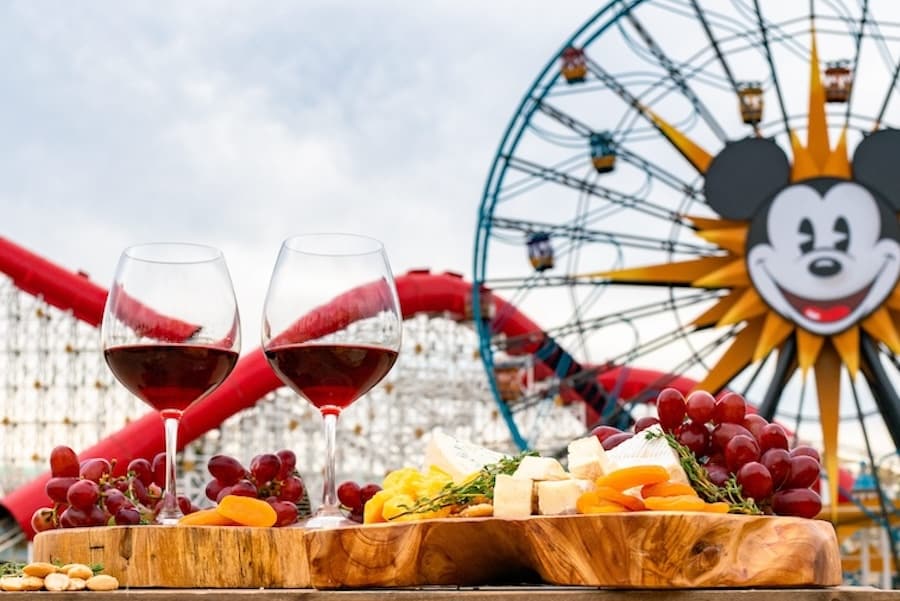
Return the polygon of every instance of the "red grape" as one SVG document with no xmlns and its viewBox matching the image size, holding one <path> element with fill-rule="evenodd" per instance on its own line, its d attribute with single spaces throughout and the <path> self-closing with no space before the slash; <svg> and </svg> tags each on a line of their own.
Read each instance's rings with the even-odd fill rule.
<svg viewBox="0 0 900 601">
<path fill-rule="evenodd" d="M 730 471 L 737 472 L 740 467 L 750 462 L 755 462 L 759 460 L 760 456 L 760 451 L 759 446 L 752 436 L 741 435 L 737 435 L 730 440 L 725 447 L 725 453 L 726 465 Z"/>
<path fill-rule="evenodd" d="M 294 452 L 288 449 L 281 449 L 276 454 L 281 462 L 281 468 L 276 478 L 280 480 L 283 480 L 292 475 L 295 469 L 296 463 L 296 456 Z"/>
<path fill-rule="evenodd" d="M 86 519 L 87 521 L 86 526 L 100 526 L 107 525 L 110 517 L 106 512 L 97 505 L 94 505 L 86 511 Z"/>
<path fill-rule="evenodd" d="M 111 466 L 110 462 L 103 458 L 93 458 L 83 461 L 80 467 L 80 476 L 85 479 L 98 483 L 105 477 L 108 477 L 111 472 Z"/>
<path fill-rule="evenodd" d="M 75 483 L 79 481 L 77 477 L 51 477 L 45 485 L 45 492 L 50 499 L 56 502 L 63 503 L 67 502 L 66 499 L 69 488 Z"/>
<path fill-rule="evenodd" d="M 165 487 L 166 481 L 166 456 L 164 452 L 162 452 L 155 455 L 151 463 L 151 467 L 153 475 L 153 482 L 147 484 L 148 487 L 151 484 L 155 484 L 161 487 Z"/>
<path fill-rule="evenodd" d="M 743 464 L 736 473 L 736 477 L 737 483 L 741 486 L 744 497 L 751 497 L 759 501 L 764 499 L 771 495 L 773 488 L 773 479 L 768 469 L 762 464 L 756 461 L 753 461 Z"/>
<path fill-rule="evenodd" d="M 98 502 L 100 495 L 99 486 L 93 480 L 79 480 L 70 487 L 67 493 L 67 501 L 70 506 L 77 507 L 81 509 L 87 510 Z"/>
<path fill-rule="evenodd" d="M 77 454 L 69 447 L 61 445 L 53 448 L 50 455 L 51 474 L 55 477 L 79 477 L 80 467 Z"/>
<path fill-rule="evenodd" d="M 104 505 L 109 513 L 115 515 L 121 508 L 132 505 L 131 501 L 121 491 L 114 489 L 104 494 Z"/>
<path fill-rule="evenodd" d="M 146 458 L 137 458 L 128 463 L 127 472 L 133 473 L 134 477 L 142 481 L 145 485 L 149 485 L 154 482 L 154 476 L 151 464 Z"/>
<path fill-rule="evenodd" d="M 137 499 L 138 502 L 144 505 L 151 505 L 151 496 L 148 492 L 148 489 L 141 480 L 134 479 L 131 483 L 130 488 L 133 498 Z"/>
<path fill-rule="evenodd" d="M 360 498 L 360 487 L 356 482 L 350 481 L 345 481 L 338 486 L 337 491 L 338 498 L 341 504 L 351 510 L 355 510 L 363 505 Z"/>
<path fill-rule="evenodd" d="M 738 424 L 725 422 L 718 425 L 712 430 L 710 446 L 712 451 L 723 451 L 730 440 L 736 436 L 742 435 L 753 438 L 749 430 Z"/>
<path fill-rule="evenodd" d="M 245 470 L 242 464 L 236 459 L 232 457 L 224 455 L 214 455 L 208 462 L 208 469 L 211 475 L 227 486 L 233 485 L 243 478 L 245 474 Z"/>
<path fill-rule="evenodd" d="M 773 448 L 762 453 L 760 461 L 770 472 L 773 482 L 773 486 L 776 490 L 780 489 L 790 475 L 791 467 L 791 459 L 789 454 L 785 449 Z"/>
<path fill-rule="evenodd" d="M 687 421 L 676 429 L 676 439 L 683 445 L 692 451 L 697 458 L 705 455 L 708 449 L 710 437 L 709 431 L 704 424 L 692 421 Z"/>
<path fill-rule="evenodd" d="M 230 487 L 231 489 L 230 494 L 238 496 L 244 496 L 256 498 L 258 497 L 258 493 L 257 486 L 249 480 L 244 479 L 239 481 Z"/>
<path fill-rule="evenodd" d="M 623 433 L 620 429 L 610 426 L 605 425 L 601 425 L 592 429 L 591 434 L 597 437 L 602 444 L 608 437 Z"/>
<path fill-rule="evenodd" d="M 219 492 L 215 500 L 218 503 L 220 503 L 222 499 L 226 496 L 230 495 L 232 490 L 233 486 L 224 486 Z"/>
<path fill-rule="evenodd" d="M 220 482 L 217 478 L 214 478 L 208 482 L 205 488 L 205 496 L 212 501 L 216 501 L 222 489 L 226 486 Z"/>
<path fill-rule="evenodd" d="M 797 455 L 790 458 L 791 467 L 790 473 L 784 487 L 791 489 L 807 488 L 812 485 L 819 476 L 820 472 L 820 465 L 814 458 L 804 455 Z"/>
<path fill-rule="evenodd" d="M 814 491 L 808 488 L 791 488 L 776 492 L 772 498 L 772 510 L 778 515 L 811 518 L 815 517 L 821 510 L 822 505 L 820 496 Z"/>
<path fill-rule="evenodd" d="M 606 451 L 611 450 L 623 442 L 633 437 L 633 433 L 627 432 L 621 432 L 621 433 L 610 436 L 603 440 L 601 444 Z"/>
<path fill-rule="evenodd" d="M 32 516 L 31 521 L 31 526 L 35 532 L 41 532 L 55 528 L 55 515 L 53 509 L 48 507 L 44 507 L 36 510 Z"/>
<path fill-rule="evenodd" d="M 113 514 L 116 525 L 136 525 L 140 524 L 141 516 L 138 510 L 133 507 L 123 507 Z"/>
<path fill-rule="evenodd" d="M 192 504 L 189 498 L 183 495 L 177 495 L 177 500 L 178 506 L 181 511 L 184 515 L 190 514 L 192 511 Z"/>
<path fill-rule="evenodd" d="M 255 456 L 251 461 L 250 466 L 250 473 L 256 483 L 261 486 L 274 479 L 278 474 L 281 469 L 281 461 L 277 455 L 269 453 Z"/>
<path fill-rule="evenodd" d="M 66 528 L 86 526 L 90 525 L 87 512 L 76 507 L 68 507 L 59 515 L 59 523 L 62 528 Z"/>
<path fill-rule="evenodd" d="M 686 409 L 684 397 L 677 389 L 671 388 L 666 388 L 660 392 L 656 402 L 660 425 L 668 432 L 674 431 L 682 422 L 686 414 Z"/>
<path fill-rule="evenodd" d="M 726 483 L 730 476 L 730 473 L 724 465 L 717 463 L 708 463 L 704 466 L 711 481 L 718 486 L 722 486 Z"/>
<path fill-rule="evenodd" d="M 367 484 L 360 489 L 360 507 L 364 507 L 365 503 L 370 499 L 378 492 L 382 490 L 380 486 L 371 482 L 370 484 Z"/>
<path fill-rule="evenodd" d="M 821 464 L 821 459 L 820 455 L 818 451 L 812 447 L 805 445 L 800 445 L 789 451 L 792 457 L 800 455 L 808 456 L 816 460 L 816 462 Z"/>
<path fill-rule="evenodd" d="M 278 495 L 279 499 L 297 503 L 303 496 L 305 489 L 302 480 L 295 476 L 291 476 L 282 481 Z"/>
<path fill-rule="evenodd" d="M 296 505 L 291 502 L 277 499 L 273 501 L 268 501 L 270 505 L 275 510 L 277 518 L 274 526 L 279 527 L 290 526 L 296 522 L 298 518 L 298 511 Z"/>
<path fill-rule="evenodd" d="M 787 435 L 783 427 L 777 424 L 772 423 L 764 426 L 757 437 L 762 451 L 764 452 L 769 449 L 788 449 L 788 440 Z"/>
<path fill-rule="evenodd" d="M 686 401 L 686 414 L 691 420 L 700 424 L 704 424 L 712 420 L 715 403 L 715 398 L 707 391 L 698 390 L 689 394 Z"/>
<path fill-rule="evenodd" d="M 760 415 L 752 413 L 747 413 L 742 421 L 742 425 L 751 432 L 751 433 L 758 441 L 762 430 L 765 426 L 770 425 L 768 421 Z"/>
<path fill-rule="evenodd" d="M 746 403 L 743 397 L 736 393 L 727 393 L 717 401 L 714 407 L 713 420 L 716 424 L 730 423 L 737 424 L 742 424 L 746 413 Z"/>
<path fill-rule="evenodd" d="M 638 433 L 650 427 L 659 423 L 659 420 L 655 417 L 649 416 L 645 416 L 640 418 L 635 422 L 634 429 L 634 433 Z"/>
</svg>

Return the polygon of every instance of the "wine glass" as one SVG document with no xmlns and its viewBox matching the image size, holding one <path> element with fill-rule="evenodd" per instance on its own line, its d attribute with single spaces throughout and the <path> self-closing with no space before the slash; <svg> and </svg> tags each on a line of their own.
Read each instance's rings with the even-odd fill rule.
<svg viewBox="0 0 900 601">
<path fill-rule="evenodd" d="M 240 343 L 239 315 L 230 277 L 223 254 L 216 248 L 194 244 L 172 243 L 153 243 L 128 247 L 121 255 L 105 307 L 101 329 L 101 339 L 105 359 L 115 377 L 130 391 L 159 412 L 164 422 L 166 485 L 156 523 L 175 524 L 182 515 L 177 498 L 175 460 L 179 422 L 184 411 L 193 403 L 219 386 L 231 372 L 238 358 Z"/>
<path fill-rule="evenodd" d="M 306 528 L 327 528 L 353 524 L 341 514 L 335 488 L 335 441 L 337 421 L 342 411 L 376 385 L 390 370 L 397 358 L 401 341 L 402 320 L 393 275 L 382 243 L 369 237 L 347 234 L 311 234 L 288 238 L 282 245 L 271 278 L 263 310 L 262 343 L 268 361 L 281 380 L 318 409 L 324 418 L 325 462 L 322 504 L 305 524 Z"/>
</svg>

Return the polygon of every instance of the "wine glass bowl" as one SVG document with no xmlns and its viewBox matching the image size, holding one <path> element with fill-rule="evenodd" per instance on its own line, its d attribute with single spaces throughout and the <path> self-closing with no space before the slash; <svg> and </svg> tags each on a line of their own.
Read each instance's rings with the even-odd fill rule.
<svg viewBox="0 0 900 601">
<path fill-rule="evenodd" d="M 319 410 L 323 417 L 325 436 L 325 466 L 322 504 L 306 524 L 307 528 L 330 527 L 351 524 L 341 513 L 335 490 L 334 460 L 336 423 L 342 411 L 376 385 L 390 370 L 397 358 L 401 344 L 402 318 L 393 277 L 383 244 L 371 238 L 348 234 L 311 234 L 289 238 L 282 244 L 271 278 L 263 310 L 262 341 L 266 357 L 280 379 Z"/>
<path fill-rule="evenodd" d="M 175 460 L 179 420 L 186 409 L 220 385 L 230 373 L 237 361 L 240 344 L 239 315 L 230 277 L 222 252 L 209 246 L 175 243 L 152 243 L 129 247 L 121 255 L 105 306 L 101 330 L 101 342 L 105 359 L 114 376 L 131 392 L 159 412 L 164 424 L 166 460 L 166 488 L 156 522 L 166 524 L 176 523 L 182 515 L 177 502 Z"/>
</svg>

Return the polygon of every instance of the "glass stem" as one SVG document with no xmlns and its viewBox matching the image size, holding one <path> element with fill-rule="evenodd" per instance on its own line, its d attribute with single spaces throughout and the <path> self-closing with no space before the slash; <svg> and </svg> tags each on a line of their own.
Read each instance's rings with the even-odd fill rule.
<svg viewBox="0 0 900 601">
<path fill-rule="evenodd" d="M 166 524 L 175 524 L 183 515 L 177 501 L 176 471 L 175 464 L 177 449 L 177 437 L 180 419 L 173 417 L 165 417 L 164 421 L 165 433 L 165 459 L 166 479 L 161 508 L 158 514 L 157 523 Z"/>
<path fill-rule="evenodd" d="M 329 513 L 337 512 L 339 505 L 336 493 L 335 472 L 335 449 L 336 427 L 338 419 L 338 415 L 333 413 L 324 413 L 324 420 L 325 448 L 325 458 L 324 479 L 322 499 L 322 509 Z"/>
</svg>

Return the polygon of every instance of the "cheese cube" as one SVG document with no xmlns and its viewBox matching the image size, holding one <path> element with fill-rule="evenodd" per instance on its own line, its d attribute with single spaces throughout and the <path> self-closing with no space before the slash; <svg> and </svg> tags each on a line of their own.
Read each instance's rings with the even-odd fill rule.
<svg viewBox="0 0 900 601">
<path fill-rule="evenodd" d="M 590 480 L 570 479 L 561 481 L 543 481 L 537 483 L 538 499 L 538 510 L 541 515 L 573 514 L 577 512 L 576 507 L 577 500 L 583 493 L 593 489 L 594 485 Z"/>
<path fill-rule="evenodd" d="M 503 518 L 521 518 L 530 516 L 532 512 L 533 483 L 531 479 L 515 478 L 509 475 L 498 474 L 495 481 L 493 500 L 493 516 Z"/>
<path fill-rule="evenodd" d="M 574 477 L 584 479 L 595 479 L 611 471 L 612 464 L 598 439 L 594 435 L 572 441 L 568 446 L 568 470 Z"/>
<path fill-rule="evenodd" d="M 668 470 L 672 481 L 686 484 L 690 483 L 677 454 L 669 445 L 665 438 L 660 436 L 649 439 L 644 432 L 652 432 L 658 435 L 663 434 L 659 425 L 654 425 L 620 444 L 606 453 L 616 469 L 641 465 L 660 465 Z"/>
<path fill-rule="evenodd" d="M 432 466 L 439 468 L 450 475 L 454 482 L 459 483 L 488 464 L 495 463 L 506 456 L 501 453 L 461 440 L 438 431 L 434 431 L 425 452 L 425 472 Z"/>
<path fill-rule="evenodd" d="M 548 457 L 525 456 L 514 473 L 512 477 L 538 481 L 549 480 L 564 480 L 570 478 L 569 474 L 565 471 L 561 464 L 556 459 Z"/>
</svg>

